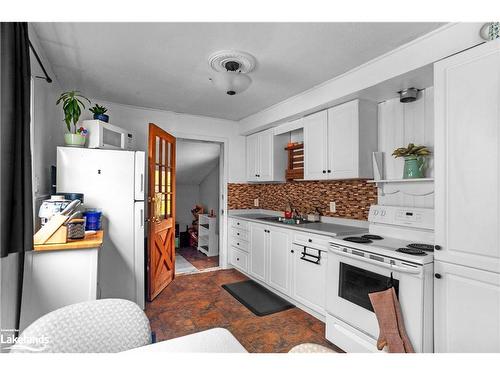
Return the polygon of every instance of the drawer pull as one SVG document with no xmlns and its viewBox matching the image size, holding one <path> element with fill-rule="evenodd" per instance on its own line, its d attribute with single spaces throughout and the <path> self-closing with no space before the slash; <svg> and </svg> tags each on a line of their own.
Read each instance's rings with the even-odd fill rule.
<svg viewBox="0 0 500 375">
<path fill-rule="evenodd" d="M 237 262 L 238 261 L 241 259 L 237 258 Z"/>
</svg>

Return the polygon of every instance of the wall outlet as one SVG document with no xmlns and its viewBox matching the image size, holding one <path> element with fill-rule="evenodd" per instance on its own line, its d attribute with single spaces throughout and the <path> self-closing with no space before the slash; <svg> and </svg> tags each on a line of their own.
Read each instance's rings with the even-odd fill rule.
<svg viewBox="0 0 500 375">
<path fill-rule="evenodd" d="M 330 202 L 329 207 L 329 211 L 333 213 L 337 212 L 336 211 L 336 202 Z"/>
<path fill-rule="evenodd" d="M 254 199 L 254 207 L 259 207 L 259 198 L 255 198 L 257 199 Z"/>
</svg>

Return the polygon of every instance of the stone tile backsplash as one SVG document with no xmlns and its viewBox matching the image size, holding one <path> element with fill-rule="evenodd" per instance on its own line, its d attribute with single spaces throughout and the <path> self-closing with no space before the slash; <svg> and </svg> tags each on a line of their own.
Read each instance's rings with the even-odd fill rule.
<svg viewBox="0 0 500 375">
<path fill-rule="evenodd" d="M 362 220 L 367 220 L 370 205 L 377 204 L 377 191 L 375 184 L 362 180 L 357 180 L 291 182 L 275 184 L 246 184 L 232 183 L 228 184 L 228 209 L 248 209 L 255 208 L 253 205 L 254 199 L 259 198 L 259 208 L 283 212 L 288 202 L 303 215 L 314 212 L 315 208 L 318 207 L 323 216 L 337 217 Z M 329 212 L 329 204 L 332 200 L 336 202 L 336 213 Z"/>
</svg>

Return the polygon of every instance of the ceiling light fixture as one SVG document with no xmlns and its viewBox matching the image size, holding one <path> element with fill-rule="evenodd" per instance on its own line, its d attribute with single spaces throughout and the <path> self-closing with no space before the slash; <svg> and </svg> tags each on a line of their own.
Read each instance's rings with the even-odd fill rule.
<svg viewBox="0 0 500 375">
<path fill-rule="evenodd" d="M 249 87 L 252 82 L 251 78 L 246 74 L 254 69 L 255 65 L 255 59 L 247 53 L 235 51 L 220 51 L 211 55 L 209 59 L 209 64 L 215 72 L 214 72 L 210 78 L 216 88 L 231 96 L 243 92 Z"/>
</svg>

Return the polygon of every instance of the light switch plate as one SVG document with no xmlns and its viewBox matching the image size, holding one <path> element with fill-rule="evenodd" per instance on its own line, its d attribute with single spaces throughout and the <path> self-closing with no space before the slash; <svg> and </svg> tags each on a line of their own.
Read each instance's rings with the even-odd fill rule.
<svg viewBox="0 0 500 375">
<path fill-rule="evenodd" d="M 255 198 L 257 199 L 254 199 L 254 207 L 259 207 L 259 198 Z"/>
<path fill-rule="evenodd" d="M 330 207 L 329 211 L 333 213 L 337 212 L 336 211 L 336 202 L 332 201 L 334 202 L 330 202 Z"/>
</svg>

